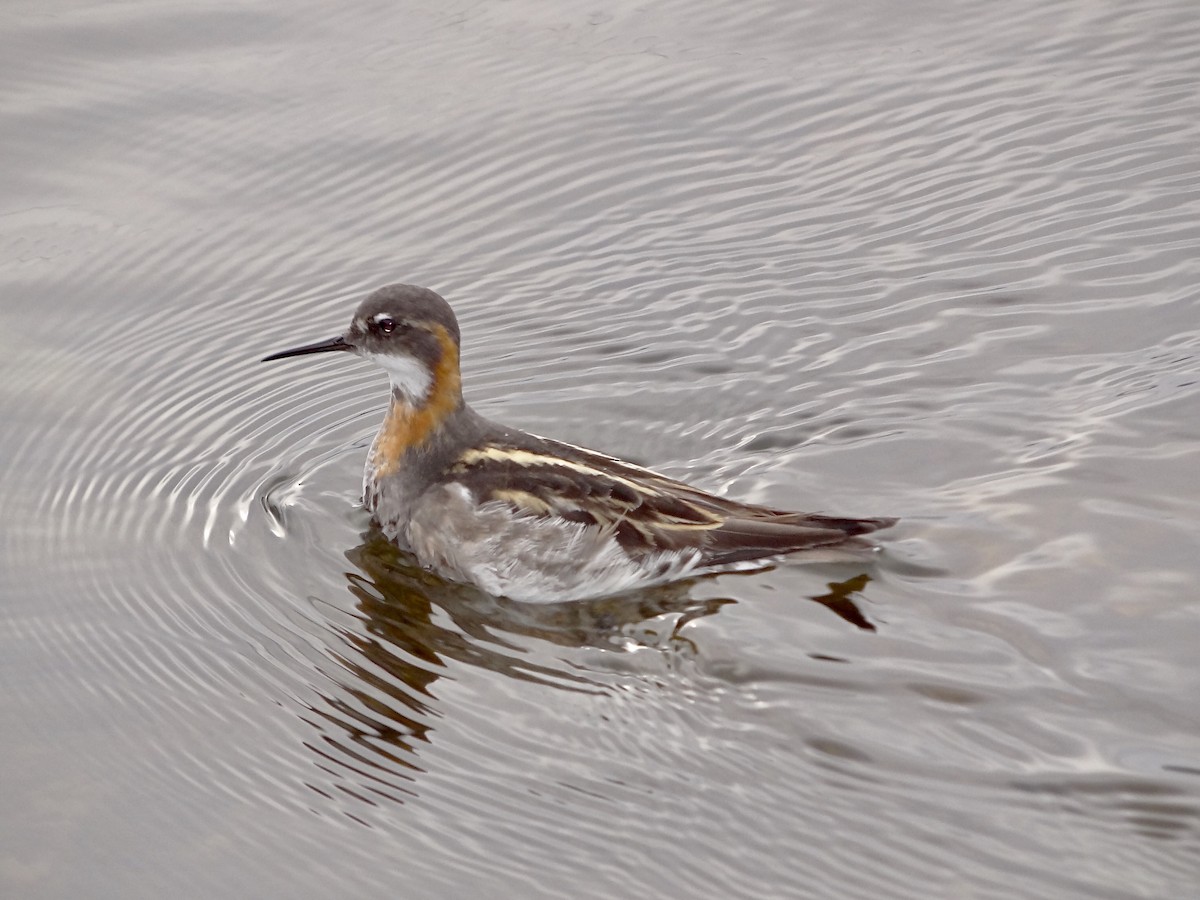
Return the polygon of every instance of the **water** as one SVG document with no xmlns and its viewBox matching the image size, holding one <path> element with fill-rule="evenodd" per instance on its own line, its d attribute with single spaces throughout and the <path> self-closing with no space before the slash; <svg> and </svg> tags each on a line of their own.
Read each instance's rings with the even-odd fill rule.
<svg viewBox="0 0 1200 900">
<path fill-rule="evenodd" d="M 672 0 L 664 4 L 340 5 L 8 5 L 0 32 L 0 227 L 2 459 L 0 888 L 18 897 L 561 897 L 1190 897 L 1200 881 L 1200 676 L 1197 672 L 1200 414 L 1200 16 L 1192 3 L 723 4 Z M 529 609 L 437 585 L 371 537 L 356 499 L 363 455 L 386 399 L 382 374 L 348 358 L 260 366 L 262 354 L 337 333 L 364 292 L 397 279 L 431 285 L 452 301 L 464 326 L 466 395 L 491 418 L 635 459 L 734 497 L 850 515 L 901 515 L 880 562 L 867 568 L 793 565 L 612 602 Z"/>
</svg>

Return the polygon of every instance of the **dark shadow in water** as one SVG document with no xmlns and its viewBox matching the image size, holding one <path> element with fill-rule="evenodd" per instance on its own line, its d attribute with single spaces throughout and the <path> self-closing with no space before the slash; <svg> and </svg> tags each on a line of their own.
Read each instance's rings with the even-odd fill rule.
<svg viewBox="0 0 1200 900">
<path fill-rule="evenodd" d="M 840 582 L 828 582 L 828 593 L 808 598 L 826 607 L 845 621 L 863 630 L 875 632 L 877 627 L 867 619 L 853 599 L 853 595 L 862 592 L 871 579 L 865 572 Z"/>
<path fill-rule="evenodd" d="M 651 646 L 665 652 L 695 652 L 694 644 L 679 632 L 690 622 L 738 601 L 729 598 L 691 599 L 689 581 L 607 598 L 546 604 L 525 603 L 493 597 L 471 587 L 449 583 L 421 568 L 416 561 L 373 529 L 346 556 L 357 570 L 346 574 L 362 624 L 357 630 L 335 626 L 345 643 L 345 651 L 333 654 L 345 673 L 327 672 L 346 692 L 342 696 L 323 694 L 328 708 L 311 712 L 337 728 L 331 732 L 317 723 L 329 747 L 312 747 L 324 760 L 321 767 L 333 774 L 332 765 L 353 771 L 360 786 L 354 794 L 370 803 L 367 792 L 399 800 L 412 789 L 395 784 L 397 776 L 410 784 L 422 769 L 417 762 L 417 744 L 427 741 L 440 713 L 432 705 L 432 684 L 443 675 L 448 661 L 465 662 L 514 678 L 569 690 L 601 693 L 609 688 L 603 673 L 590 672 L 567 660 L 557 667 L 529 659 L 522 639 L 531 638 L 566 648 L 628 650 L 631 645 Z M 811 598 L 858 628 L 875 630 L 851 598 L 871 580 L 865 573 L 829 586 L 829 592 Z M 653 618 L 675 616 L 666 634 L 638 627 Z"/>
</svg>

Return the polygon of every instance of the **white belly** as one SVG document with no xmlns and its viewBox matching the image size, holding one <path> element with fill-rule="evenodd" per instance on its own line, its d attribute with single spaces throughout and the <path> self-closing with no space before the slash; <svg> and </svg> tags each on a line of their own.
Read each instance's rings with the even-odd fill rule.
<svg viewBox="0 0 1200 900">
<path fill-rule="evenodd" d="M 465 487 L 446 484 L 421 496 L 405 531 L 406 542 L 423 565 L 452 580 L 474 584 L 489 593 L 527 602 L 552 602 L 592 598 L 649 586 L 683 577 L 696 569 L 700 554 L 696 550 L 655 554 L 635 561 L 628 556 L 609 531 L 555 517 L 516 514 L 508 504 L 495 500 L 478 506 Z"/>
</svg>

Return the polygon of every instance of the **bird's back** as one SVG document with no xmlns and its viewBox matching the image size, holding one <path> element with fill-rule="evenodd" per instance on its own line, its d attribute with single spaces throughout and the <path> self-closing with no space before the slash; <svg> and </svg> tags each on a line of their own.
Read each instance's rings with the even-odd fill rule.
<svg viewBox="0 0 1200 900">
<path fill-rule="evenodd" d="M 500 594 L 532 593 L 531 584 L 559 596 L 591 596 L 710 571 L 758 567 L 778 555 L 805 552 L 827 559 L 860 557 L 873 546 L 859 537 L 894 523 L 886 518 L 841 518 L 785 511 L 721 498 L 655 472 L 586 449 L 493 425 L 457 453 L 414 513 L 407 536 L 417 554 L 435 557 L 435 568 L 444 568 Z"/>
</svg>

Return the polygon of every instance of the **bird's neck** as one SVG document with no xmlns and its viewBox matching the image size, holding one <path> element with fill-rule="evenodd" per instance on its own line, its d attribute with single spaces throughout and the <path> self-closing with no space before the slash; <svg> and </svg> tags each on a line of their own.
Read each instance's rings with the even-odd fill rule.
<svg viewBox="0 0 1200 900">
<path fill-rule="evenodd" d="M 443 353 L 433 372 L 429 389 L 423 398 L 415 399 L 396 387 L 392 389 L 390 403 L 383 422 L 375 438 L 369 457 L 369 465 L 377 481 L 399 469 L 408 455 L 424 446 L 444 425 L 448 419 L 463 408 L 460 371 L 457 351 Z"/>
</svg>

